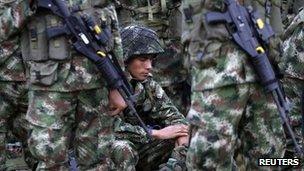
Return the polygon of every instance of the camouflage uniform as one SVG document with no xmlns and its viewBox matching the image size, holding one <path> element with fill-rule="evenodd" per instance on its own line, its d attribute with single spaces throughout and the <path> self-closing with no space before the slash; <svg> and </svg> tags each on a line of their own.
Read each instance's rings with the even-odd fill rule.
<svg viewBox="0 0 304 171">
<path fill-rule="evenodd" d="M 304 21 L 304 10 L 302 10 L 294 19 L 285 32 L 285 39 L 283 43 L 282 48 L 283 54 L 281 63 L 279 64 L 280 68 L 284 75 L 283 84 L 286 95 L 289 99 L 292 104 L 290 114 L 292 126 L 294 127 L 296 134 L 299 139 L 299 143 L 303 145 L 303 116 L 303 112 L 301 108 L 304 101 L 303 97 L 304 89 L 303 65 L 304 61 L 304 43 L 303 45 L 304 31 L 303 27 Z"/>
<path fill-rule="evenodd" d="M 28 102 L 26 80 L 23 63 L 21 56 L 19 37 L 17 34 L 9 37 L 7 36 L 12 34 L 8 28 L 12 25 L 21 26 L 23 25 L 21 16 L 29 16 L 30 12 L 29 7 L 22 1 L 14 0 L 9 2 L 4 1 L 0 3 L 0 58 L 0 170 L 28 169 L 23 160 L 23 154 L 25 154 L 25 161 L 32 167 L 35 162 L 27 148 L 27 134 L 28 124 L 25 119 L 25 115 L 27 110 Z"/>
<path fill-rule="evenodd" d="M 115 121 L 115 131 L 117 139 L 122 141 L 115 143 L 113 152 L 114 156 L 118 156 L 122 153 L 125 158 L 115 161 L 122 164 L 119 167 L 123 170 L 135 170 L 136 163 L 139 170 L 155 170 L 161 163 L 165 163 L 169 157 L 178 160 L 182 162 L 185 161 L 186 153 L 186 147 L 182 146 L 176 147 L 174 149 L 174 140 L 154 140 L 149 142 L 146 132 L 139 125 L 138 120 L 131 114 L 125 112 L 122 118 L 118 117 Z M 151 77 L 142 82 L 131 80 L 137 99 L 136 108 L 140 116 L 146 124 L 155 129 L 159 128 L 163 128 L 170 125 L 179 124 L 188 124 L 182 114 L 178 111 L 159 84 L 157 83 Z"/>
<path fill-rule="evenodd" d="M 71 46 L 64 36 L 53 38 L 47 41 L 45 29 L 49 27 L 62 25 L 62 20 L 47 11 L 41 11 L 38 9 L 33 17 L 29 21 L 23 34 L 21 40 L 23 57 L 26 64 L 26 69 L 28 73 L 29 91 L 29 106 L 26 117 L 30 124 L 31 128 L 28 141 L 31 153 L 39 160 L 37 170 L 68 170 L 68 154 L 69 146 L 73 146 L 76 153 L 76 158 L 81 169 L 109 169 L 112 165 L 111 160 L 107 157 L 106 153 L 113 139 L 112 130 L 112 118 L 106 114 L 107 94 L 108 93 L 105 82 L 95 65 L 85 57 L 76 52 Z M 118 25 L 116 13 L 114 8 L 109 2 L 93 0 L 85 1 L 69 1 L 71 5 L 79 5 L 80 12 L 85 12 L 96 19 L 101 25 L 101 22 L 109 27 L 112 33 L 112 38 L 108 43 L 107 50 L 114 52 L 119 60 L 122 61 L 122 55 L 121 42 L 118 30 Z M 5 29 L 13 31 L 20 28 L 16 25 L 10 25 Z M 23 20 L 26 16 L 20 15 Z"/>
<path fill-rule="evenodd" d="M 250 169 L 258 170 L 269 169 L 266 167 L 257 168 L 257 158 L 270 157 L 282 157 L 285 141 L 280 119 L 275 105 L 271 97 L 263 92 L 263 88 L 259 84 L 248 57 L 236 44 L 229 40 L 229 36 L 223 23 L 222 24 L 207 25 L 203 14 L 209 11 L 216 11 L 225 12 L 225 7 L 222 0 L 207 0 L 203 1 L 197 0 L 191 1 L 184 1 L 183 5 L 185 20 L 185 24 L 182 39 L 190 58 L 192 83 L 191 107 L 187 117 L 190 121 L 192 129 L 191 139 L 189 149 L 187 155 L 187 168 L 190 170 L 215 170 Z"/>
<path fill-rule="evenodd" d="M 179 9 L 181 2 L 180 0 L 176 1 L 172 0 L 119 0 L 120 4 L 118 6 L 118 16 L 119 22 L 123 27 L 132 24 L 142 25 L 153 29 L 159 36 L 162 46 L 165 47 L 165 53 L 159 55 L 153 64 L 153 77 L 162 87 L 175 105 L 184 116 L 187 113 L 190 101 L 190 88 L 189 83 L 186 82 L 187 76 L 187 68 L 185 67 L 180 40 L 181 34 L 181 23 L 182 17 L 181 12 Z"/>
<path fill-rule="evenodd" d="M 187 150 L 185 146 L 178 146 L 174 148 L 174 140 L 158 140 L 154 139 L 149 142 L 149 139 L 146 133 L 132 113 L 126 110 L 121 117 L 116 117 L 114 129 L 117 141 L 113 146 L 113 155 L 115 158 L 115 163 L 120 170 L 135 170 L 135 165 L 138 170 L 156 170 L 160 164 L 166 162 L 170 156 L 170 158 L 168 162 L 161 167 L 171 168 L 180 167 L 184 164 Z M 143 121 L 151 129 L 159 129 L 176 124 L 188 124 L 185 118 L 173 104 L 162 88 L 157 82 L 153 80 L 151 75 L 143 81 L 134 80 L 130 75 L 129 78 L 130 82 L 136 96 L 136 102 L 135 107 Z M 122 41 L 125 61 L 127 65 L 129 60 L 139 55 L 155 55 L 164 52 L 160 44 L 157 34 L 152 30 L 145 27 L 133 25 L 135 26 L 128 26 L 121 31 Z"/>
</svg>

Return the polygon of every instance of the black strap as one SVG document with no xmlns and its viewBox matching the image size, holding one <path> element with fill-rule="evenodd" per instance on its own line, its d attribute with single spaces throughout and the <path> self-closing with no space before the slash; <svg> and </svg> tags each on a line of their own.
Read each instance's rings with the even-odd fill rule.
<svg viewBox="0 0 304 171">
<path fill-rule="evenodd" d="M 193 16 L 193 8 L 190 4 L 188 8 L 184 8 L 183 11 L 184 9 L 185 20 L 188 24 L 189 23 L 193 22 L 192 18 Z"/>
</svg>

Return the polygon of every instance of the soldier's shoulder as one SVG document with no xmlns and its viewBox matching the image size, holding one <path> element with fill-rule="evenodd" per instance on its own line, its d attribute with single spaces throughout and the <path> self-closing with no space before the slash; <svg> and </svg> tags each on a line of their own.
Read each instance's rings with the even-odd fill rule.
<svg viewBox="0 0 304 171">
<path fill-rule="evenodd" d="M 162 98 L 165 93 L 165 92 L 159 83 L 152 78 L 154 77 L 148 77 L 147 82 L 148 88 L 149 86 L 148 90 L 152 92 L 149 93 L 152 93 L 154 97 L 156 97 L 158 99 Z"/>
</svg>

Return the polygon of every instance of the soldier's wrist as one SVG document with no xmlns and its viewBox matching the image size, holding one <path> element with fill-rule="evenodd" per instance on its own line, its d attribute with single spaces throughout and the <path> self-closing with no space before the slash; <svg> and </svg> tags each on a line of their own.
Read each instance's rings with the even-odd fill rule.
<svg viewBox="0 0 304 171">
<path fill-rule="evenodd" d="M 151 129 L 151 134 L 152 138 L 158 139 L 159 135 L 159 130 Z"/>
</svg>

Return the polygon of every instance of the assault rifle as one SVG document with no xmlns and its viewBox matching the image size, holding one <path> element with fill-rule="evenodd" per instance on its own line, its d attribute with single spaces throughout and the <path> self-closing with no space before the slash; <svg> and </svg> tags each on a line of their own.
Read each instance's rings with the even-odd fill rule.
<svg viewBox="0 0 304 171">
<path fill-rule="evenodd" d="M 137 118 L 141 126 L 145 131 L 151 140 L 151 135 L 149 130 L 142 120 L 139 116 L 134 106 L 136 101 L 133 90 L 128 82 L 121 69 L 113 53 L 107 53 L 105 49 L 105 44 L 107 44 L 109 39 L 110 33 L 106 26 L 102 28 L 98 26 L 90 16 L 86 15 L 79 15 L 69 9 L 65 1 L 61 0 L 37 0 L 37 7 L 43 10 L 47 10 L 58 16 L 63 19 L 65 25 L 47 29 L 47 35 L 48 39 L 50 39 L 58 36 L 65 35 L 69 39 L 76 51 L 83 55 L 93 62 L 97 67 L 106 81 L 108 85 L 111 89 L 117 89 L 125 101 L 128 106 L 129 111 Z"/>
<path fill-rule="evenodd" d="M 293 131 L 291 128 L 287 114 L 289 111 L 287 104 L 280 85 L 277 79 L 274 71 L 266 53 L 267 53 L 262 46 L 269 44 L 269 38 L 274 35 L 274 33 L 269 25 L 263 22 L 257 11 L 255 11 L 250 7 L 246 9 L 245 7 L 240 5 L 234 0 L 224 0 L 227 7 L 227 11 L 223 13 L 217 12 L 209 12 L 205 14 L 206 22 L 210 24 L 222 22 L 226 24 L 227 29 L 238 46 L 239 46 L 248 54 L 253 65 L 254 69 L 259 77 L 261 84 L 265 87 L 266 92 L 271 93 L 273 98 L 275 102 L 281 118 L 287 129 L 289 135 L 292 139 L 297 153 L 303 156 L 303 152 L 299 146 L 297 142 Z"/>
<path fill-rule="evenodd" d="M 64 20 L 64 26 L 60 27 L 55 27 L 47 29 L 47 33 L 48 39 L 62 35 L 66 35 L 72 43 L 75 49 L 93 62 L 94 62 L 98 69 L 99 69 L 110 88 L 117 89 L 125 101 L 133 115 L 136 116 L 141 125 L 144 129 L 149 137 L 151 137 L 150 133 L 147 127 L 139 116 L 134 106 L 136 102 L 135 97 L 133 94 L 134 93 L 124 74 L 119 65 L 113 53 L 107 53 L 104 47 L 110 35 L 109 31 L 106 27 L 104 30 L 97 25 L 92 18 L 87 15 L 80 16 L 70 12 L 67 6 L 64 1 L 60 0 L 38 0 L 38 7 L 43 8 L 49 9 L 56 15 L 60 17 Z"/>
</svg>

